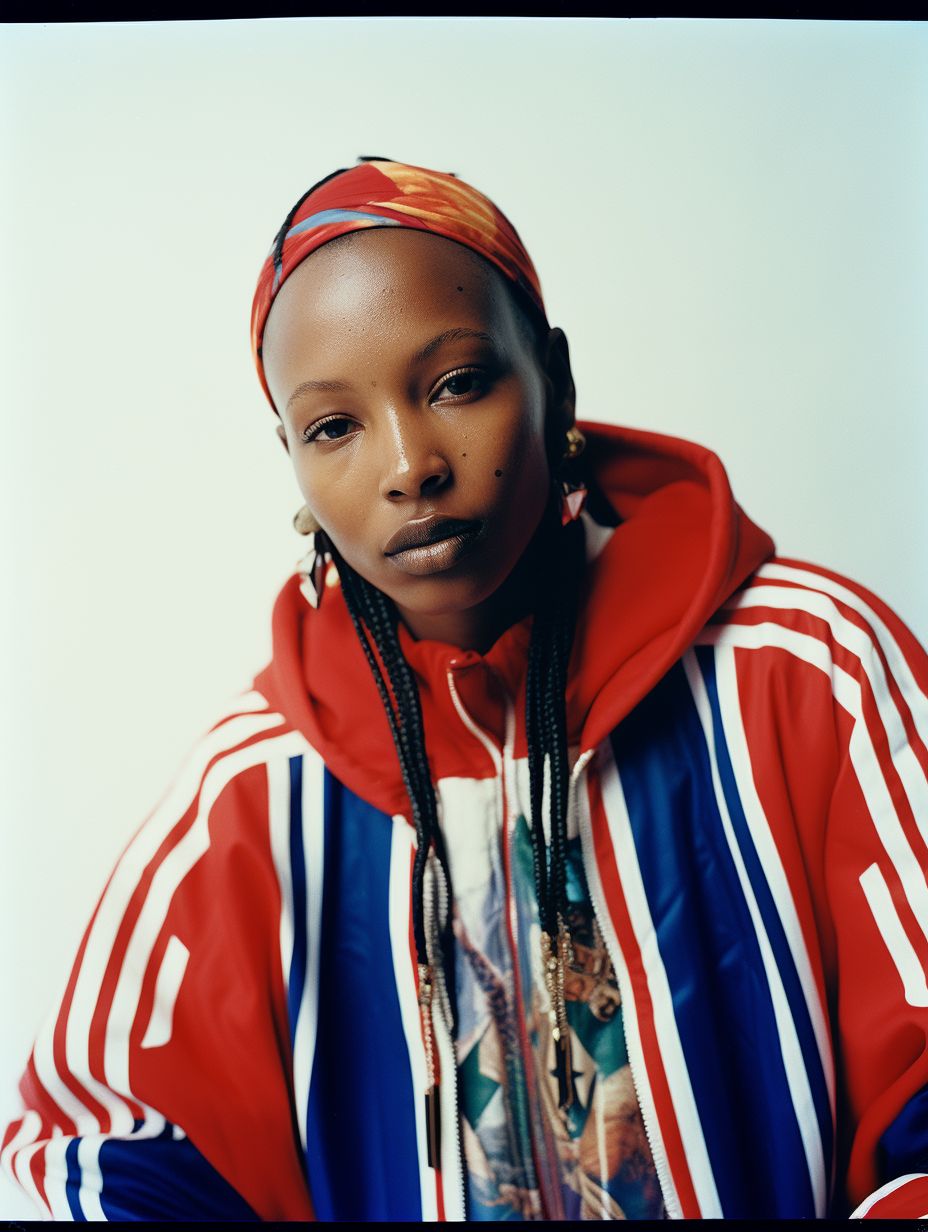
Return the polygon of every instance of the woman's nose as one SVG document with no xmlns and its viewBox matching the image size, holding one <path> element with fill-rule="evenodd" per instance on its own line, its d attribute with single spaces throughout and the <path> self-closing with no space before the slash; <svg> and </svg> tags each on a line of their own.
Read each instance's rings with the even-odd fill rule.
<svg viewBox="0 0 928 1232">
<path fill-rule="evenodd" d="M 447 483 L 451 473 L 450 467 L 443 453 L 427 435 L 424 425 L 414 420 L 402 425 L 395 422 L 388 454 L 381 482 L 381 494 L 390 500 L 415 499 L 435 493 Z"/>
</svg>

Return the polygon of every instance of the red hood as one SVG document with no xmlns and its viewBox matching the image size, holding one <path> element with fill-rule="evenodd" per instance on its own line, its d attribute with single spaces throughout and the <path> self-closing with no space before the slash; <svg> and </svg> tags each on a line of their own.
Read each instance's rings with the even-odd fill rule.
<svg viewBox="0 0 928 1232">
<path fill-rule="evenodd" d="M 597 745 L 673 665 L 721 603 L 774 551 L 771 539 L 750 521 L 735 502 L 722 463 L 710 450 L 675 438 L 599 424 L 582 423 L 592 472 L 622 521 L 590 564 L 570 664 L 567 700 L 570 742 L 585 750 Z M 398 761 L 377 690 L 338 586 L 328 587 L 318 610 L 303 599 L 296 574 L 285 583 L 273 610 L 273 662 L 256 678 L 255 687 L 304 735 L 346 787 L 388 813 L 410 812 Z M 429 761 L 433 776 L 485 777 L 495 772 L 488 753 L 466 732 L 452 702 L 446 677 L 450 669 L 467 710 L 485 727 L 502 733 L 505 690 L 517 701 L 516 756 L 524 756 L 524 672 L 531 629 L 531 616 L 506 631 L 485 655 L 430 640 L 415 641 L 401 623 L 400 643 L 419 680 Z"/>
</svg>

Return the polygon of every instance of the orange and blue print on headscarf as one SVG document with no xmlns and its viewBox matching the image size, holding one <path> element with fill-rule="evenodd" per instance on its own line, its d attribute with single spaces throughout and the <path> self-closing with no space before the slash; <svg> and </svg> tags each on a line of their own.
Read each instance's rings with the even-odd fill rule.
<svg viewBox="0 0 928 1232">
<path fill-rule="evenodd" d="M 310 189 L 290 211 L 260 272 L 252 308 L 251 329 L 252 351 L 262 387 L 273 407 L 263 368 L 262 347 L 265 325 L 275 297 L 286 279 L 304 259 L 324 244 L 344 234 L 371 227 L 395 226 L 426 231 L 465 245 L 490 262 L 546 316 L 539 280 L 532 262 L 511 222 L 486 196 L 453 175 L 383 159 L 365 159 L 356 167 L 333 173 Z"/>
</svg>

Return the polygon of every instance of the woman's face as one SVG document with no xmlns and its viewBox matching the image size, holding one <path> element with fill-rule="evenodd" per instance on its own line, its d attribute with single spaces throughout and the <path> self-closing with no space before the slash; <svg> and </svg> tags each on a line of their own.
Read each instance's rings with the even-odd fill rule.
<svg viewBox="0 0 928 1232">
<path fill-rule="evenodd" d="M 291 274 L 275 301 L 265 330 L 263 356 L 268 383 L 283 423 L 279 431 L 291 457 L 304 500 L 346 561 L 363 577 L 390 597 L 416 633 L 416 618 L 475 609 L 491 597 L 512 572 L 538 526 L 551 490 L 544 432 L 551 417 L 555 440 L 573 421 L 573 391 L 563 334 L 552 330 L 542 354 L 514 304 L 503 277 L 464 246 L 427 233 L 378 227 L 322 247 Z"/>
</svg>

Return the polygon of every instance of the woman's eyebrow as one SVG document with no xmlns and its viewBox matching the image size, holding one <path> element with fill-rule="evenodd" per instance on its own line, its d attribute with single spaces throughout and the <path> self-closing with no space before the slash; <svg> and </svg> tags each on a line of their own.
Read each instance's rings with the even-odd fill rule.
<svg viewBox="0 0 928 1232">
<path fill-rule="evenodd" d="M 484 332 L 466 328 L 450 328 L 437 335 L 416 352 L 412 358 L 412 363 L 417 364 L 426 360 L 445 343 L 465 339 L 475 339 L 493 344 L 494 340 L 491 336 Z"/>
<path fill-rule="evenodd" d="M 411 364 L 415 365 L 426 360 L 443 345 L 449 342 L 465 339 L 474 339 L 494 345 L 494 340 L 490 335 L 484 332 L 462 327 L 454 327 L 441 332 L 430 340 L 412 356 Z M 311 380 L 302 381 L 293 391 L 287 401 L 285 411 L 289 410 L 294 401 L 304 394 L 312 392 L 345 392 L 351 388 L 346 382 L 331 380 Z"/>
<path fill-rule="evenodd" d="M 309 392 L 344 392 L 350 388 L 345 382 L 329 380 L 306 380 L 298 385 L 293 391 L 287 401 L 285 411 L 289 411 L 293 402 L 302 395 Z"/>
</svg>

